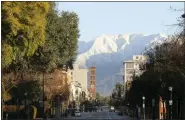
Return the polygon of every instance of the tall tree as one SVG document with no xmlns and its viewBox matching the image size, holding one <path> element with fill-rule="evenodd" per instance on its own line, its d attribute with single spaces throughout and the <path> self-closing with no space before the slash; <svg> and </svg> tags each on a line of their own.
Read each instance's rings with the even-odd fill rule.
<svg viewBox="0 0 185 120">
<path fill-rule="evenodd" d="M 46 22 L 46 16 L 49 10 L 50 6 L 51 5 L 47 2 L 2 2 L 2 54 L 2 67 L 3 69 L 9 66 L 10 64 L 19 62 L 20 58 L 32 56 L 39 46 L 40 46 L 44 45 L 45 39 L 45 32 L 47 20 Z"/>
<path fill-rule="evenodd" d="M 96 92 L 96 99 L 100 100 L 98 99 L 100 99 L 100 93 L 98 92 Z"/>
<path fill-rule="evenodd" d="M 52 69 L 64 67 L 62 66 L 67 63 L 70 64 L 73 62 L 75 57 L 76 57 L 77 43 L 79 37 L 78 22 L 78 18 L 76 14 L 74 13 L 66 12 L 62 12 L 60 16 L 59 17 L 57 11 L 53 10 L 51 10 L 47 17 L 47 21 L 48 21 L 46 29 L 46 42 L 44 46 L 39 48 L 32 58 L 30 59 L 31 61 L 31 65 L 33 65 L 33 69 L 36 68 L 36 70 L 47 72 L 52 71 Z"/>
<path fill-rule="evenodd" d="M 160 94 L 163 98 L 165 98 L 169 99 L 169 94 L 168 87 L 171 86 L 173 87 L 173 96 L 174 104 L 176 104 L 176 101 L 178 97 L 182 100 L 185 93 L 185 89 L 184 70 L 184 63 L 185 65 L 184 56 L 185 51 L 184 43 L 184 39 L 182 35 L 182 34 L 176 36 L 170 37 L 165 41 L 161 44 L 154 47 L 149 48 L 144 54 L 149 56 L 149 60 L 147 64 L 146 65 L 146 71 L 140 76 L 134 78 L 130 91 L 128 93 L 128 100 L 131 105 L 134 106 L 137 104 L 142 104 L 142 98 L 143 94 L 147 99 L 146 100 L 146 104 L 147 106 L 151 106 L 151 102 L 152 98 L 154 98 L 158 99 Z"/>
<path fill-rule="evenodd" d="M 47 15 L 50 8 L 50 3 L 48 2 L 2 2 L 2 35 L 2 64 L 3 78 L 2 76 L 3 93 L 7 94 L 12 87 L 16 84 L 18 84 L 13 80 L 20 79 L 17 77 L 22 77 L 23 73 L 27 70 L 28 61 L 27 59 L 31 56 L 32 56 L 39 46 L 43 46 L 44 45 L 46 36 L 45 37 L 46 23 L 46 15 Z M 12 75 L 11 74 L 12 72 L 16 74 Z M 6 77 L 10 75 L 12 77 Z"/>
</svg>

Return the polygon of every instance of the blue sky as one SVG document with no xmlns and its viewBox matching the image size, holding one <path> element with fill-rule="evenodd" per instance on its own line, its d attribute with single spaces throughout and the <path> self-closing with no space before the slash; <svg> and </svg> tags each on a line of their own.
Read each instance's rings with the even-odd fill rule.
<svg viewBox="0 0 185 120">
<path fill-rule="evenodd" d="M 58 4 L 58 8 L 61 12 L 63 10 L 68 11 L 72 11 L 77 13 L 79 17 L 80 21 L 79 22 L 80 36 L 79 40 L 82 41 L 89 41 L 103 34 L 117 34 L 132 33 L 130 34 L 137 33 L 151 34 L 162 33 L 168 35 L 178 31 L 177 27 L 170 27 L 166 25 L 171 25 L 177 23 L 177 18 L 181 16 L 183 13 L 183 11 L 176 11 L 170 10 L 170 6 L 172 6 L 172 8 L 179 9 L 183 9 L 185 3 L 181 2 L 59 2 Z"/>
</svg>

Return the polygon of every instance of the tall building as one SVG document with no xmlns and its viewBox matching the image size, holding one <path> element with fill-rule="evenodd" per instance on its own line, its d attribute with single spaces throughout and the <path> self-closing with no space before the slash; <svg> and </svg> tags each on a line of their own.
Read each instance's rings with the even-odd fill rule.
<svg viewBox="0 0 185 120">
<path fill-rule="evenodd" d="M 79 64 L 74 64 L 74 68 L 72 72 L 71 70 L 72 80 L 73 81 L 77 81 L 81 84 L 82 88 L 83 91 L 87 92 L 88 78 L 88 69 L 80 69 L 78 65 Z"/>
<path fill-rule="evenodd" d="M 143 72 L 145 68 L 144 69 L 145 65 L 146 61 L 147 63 L 148 58 L 147 56 L 141 55 L 134 55 L 133 58 L 133 60 L 129 60 L 124 62 L 123 65 L 124 63 L 124 88 L 126 88 L 126 91 L 125 92 L 129 90 L 131 86 L 131 83 L 133 79 L 133 75 L 135 74 L 137 76 L 141 75 Z"/>
<path fill-rule="evenodd" d="M 89 68 L 89 76 L 90 82 L 89 80 L 90 83 L 90 87 L 89 85 L 90 89 L 90 94 L 92 95 L 92 99 L 95 99 L 96 97 L 96 67 L 93 66 Z"/>
</svg>

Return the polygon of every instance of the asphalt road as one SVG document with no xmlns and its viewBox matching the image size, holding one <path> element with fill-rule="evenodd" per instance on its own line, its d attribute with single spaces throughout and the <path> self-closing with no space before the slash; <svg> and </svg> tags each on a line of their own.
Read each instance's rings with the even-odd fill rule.
<svg viewBox="0 0 185 120">
<path fill-rule="evenodd" d="M 82 113 L 82 116 L 80 117 L 70 117 L 63 119 L 66 120 L 70 120 L 68 119 L 73 120 L 77 120 L 75 119 L 82 120 L 129 120 L 129 117 L 125 116 L 120 116 L 116 113 L 118 112 L 109 112 L 109 108 L 108 107 L 104 107 L 103 110 L 104 111 L 98 112 L 86 112 Z"/>
</svg>

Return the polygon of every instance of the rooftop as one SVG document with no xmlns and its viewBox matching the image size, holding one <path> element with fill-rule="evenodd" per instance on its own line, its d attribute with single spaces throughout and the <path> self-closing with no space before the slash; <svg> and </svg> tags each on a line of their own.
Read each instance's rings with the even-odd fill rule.
<svg viewBox="0 0 185 120">
<path fill-rule="evenodd" d="M 124 63 L 133 63 L 135 61 L 131 60 L 127 60 L 127 61 L 122 62 Z"/>
</svg>

